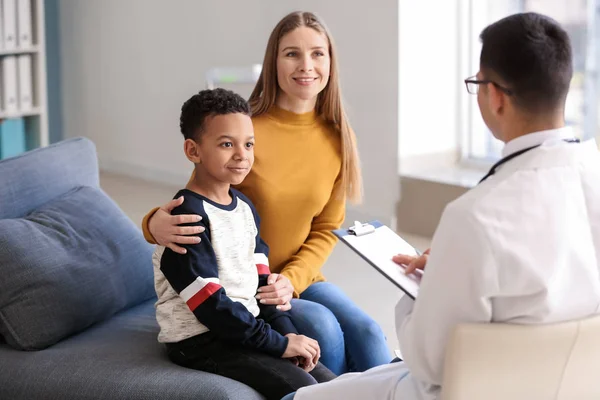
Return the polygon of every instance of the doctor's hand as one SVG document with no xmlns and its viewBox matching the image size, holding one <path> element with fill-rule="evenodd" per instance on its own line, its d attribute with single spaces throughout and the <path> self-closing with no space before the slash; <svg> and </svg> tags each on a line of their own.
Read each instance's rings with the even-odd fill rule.
<svg viewBox="0 0 600 400">
<path fill-rule="evenodd" d="M 399 254 L 393 257 L 392 260 L 399 265 L 406 266 L 405 273 L 408 274 L 415 272 L 417 269 L 424 270 L 430 253 L 431 249 L 427 249 L 423 254 L 417 257 L 403 254 Z"/>
</svg>

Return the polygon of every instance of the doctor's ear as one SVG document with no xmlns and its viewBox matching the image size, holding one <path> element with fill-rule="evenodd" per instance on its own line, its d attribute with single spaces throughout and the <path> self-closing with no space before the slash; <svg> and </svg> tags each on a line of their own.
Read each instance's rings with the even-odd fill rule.
<svg viewBox="0 0 600 400">
<path fill-rule="evenodd" d="M 506 104 L 508 95 L 493 84 L 488 84 L 488 99 L 490 108 L 492 112 L 496 115 L 500 115 L 504 112 Z"/>
<path fill-rule="evenodd" d="M 184 143 L 184 152 L 186 156 L 189 160 L 195 164 L 201 164 L 202 162 L 201 158 L 200 157 L 200 153 L 199 144 L 195 141 L 191 139 L 186 139 Z"/>
</svg>

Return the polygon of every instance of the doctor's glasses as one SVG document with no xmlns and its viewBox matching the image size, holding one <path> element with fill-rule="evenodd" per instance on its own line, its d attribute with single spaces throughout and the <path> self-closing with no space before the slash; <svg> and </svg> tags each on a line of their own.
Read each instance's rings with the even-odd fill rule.
<svg viewBox="0 0 600 400">
<path fill-rule="evenodd" d="M 476 76 L 474 76 L 464 80 L 468 93 L 476 95 L 479 90 L 479 86 L 483 84 L 492 84 L 500 90 L 509 95 L 513 94 L 512 90 L 502 86 L 495 82 L 491 80 L 478 80 Z"/>
</svg>

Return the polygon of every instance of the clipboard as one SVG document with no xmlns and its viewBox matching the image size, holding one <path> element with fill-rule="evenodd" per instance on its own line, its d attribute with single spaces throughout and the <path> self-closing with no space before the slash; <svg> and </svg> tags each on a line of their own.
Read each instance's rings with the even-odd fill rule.
<svg viewBox="0 0 600 400">
<path fill-rule="evenodd" d="M 332 232 L 362 258 L 382 274 L 391 282 L 413 299 L 417 297 L 423 272 L 419 270 L 412 274 L 405 275 L 404 268 L 392 261 L 392 257 L 399 253 L 418 256 L 422 254 L 399 236 L 391 229 L 377 220 L 366 223 L 361 223 L 356 220 L 354 225 L 348 229 L 339 229 Z"/>
</svg>

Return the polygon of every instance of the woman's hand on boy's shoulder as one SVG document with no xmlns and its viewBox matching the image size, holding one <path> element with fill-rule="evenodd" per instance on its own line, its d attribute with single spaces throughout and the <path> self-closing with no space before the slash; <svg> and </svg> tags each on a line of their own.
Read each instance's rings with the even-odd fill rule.
<svg viewBox="0 0 600 400">
<path fill-rule="evenodd" d="M 148 229 L 155 240 L 157 244 L 164 246 L 179 254 L 186 254 L 186 249 L 177 245 L 188 244 L 196 244 L 200 242 L 200 237 L 195 236 L 205 231 L 204 226 L 179 226 L 182 224 L 196 223 L 201 220 L 201 216 L 191 214 L 171 215 L 172 210 L 183 203 L 185 197 L 181 196 L 172 200 L 160 207 L 152 217 L 148 220 Z"/>
<path fill-rule="evenodd" d="M 259 299 L 261 304 L 270 305 L 277 305 L 277 308 L 281 311 L 287 311 L 291 309 L 291 300 L 293 296 L 294 288 L 290 280 L 283 275 L 274 273 L 269 275 L 266 286 L 259 287 L 256 297 L 258 301 Z"/>
</svg>

